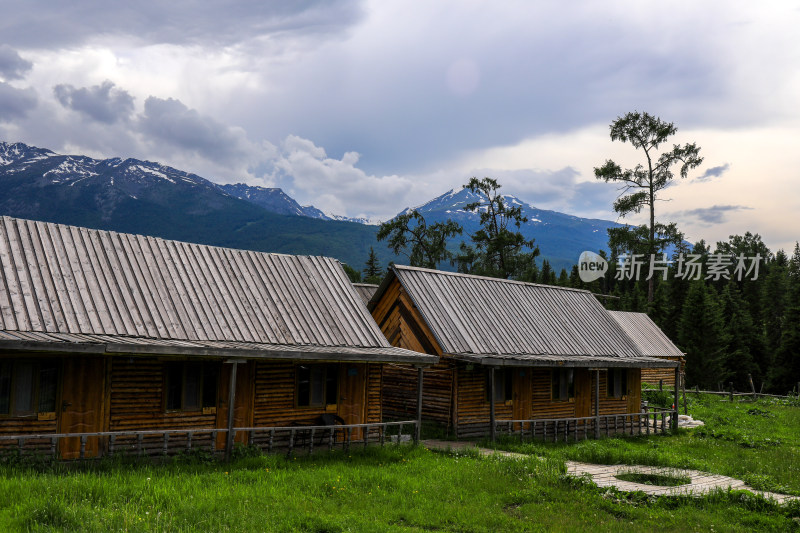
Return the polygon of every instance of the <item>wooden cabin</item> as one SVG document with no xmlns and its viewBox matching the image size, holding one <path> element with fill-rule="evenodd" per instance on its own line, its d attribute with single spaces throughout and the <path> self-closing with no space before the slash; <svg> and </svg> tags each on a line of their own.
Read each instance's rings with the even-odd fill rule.
<svg viewBox="0 0 800 533">
<path fill-rule="evenodd" d="M 224 431 L 199 433 L 194 437 L 208 439 L 217 450 L 228 446 L 226 428 L 299 427 L 314 423 L 324 414 L 340 416 L 346 424 L 382 422 L 381 380 L 386 363 L 424 365 L 436 362 L 437 357 L 391 346 L 368 312 L 336 259 L 270 254 L 185 243 L 154 238 L 4 217 L 0 218 L 0 448 L 18 444 L 2 436 L 124 432 L 177 429 Z M 97 456 L 116 441 L 109 435 L 28 440 L 56 452 L 63 458 Z M 139 440 L 163 442 L 165 447 L 191 445 L 191 436 L 139 435 Z M 256 433 L 240 430 L 235 439 L 244 443 Z"/>
<path fill-rule="evenodd" d="M 371 313 L 392 345 L 441 357 L 438 363 L 424 370 L 422 418 L 440 423 L 458 437 L 490 434 L 493 420 L 564 419 L 640 412 L 640 382 L 642 369 L 653 367 L 674 369 L 674 361 L 642 357 L 621 328 L 591 293 L 586 291 L 394 265 L 368 304 Z M 415 373 L 406 365 L 388 365 L 383 372 L 383 408 L 385 417 L 405 417 L 415 409 Z"/>
<path fill-rule="evenodd" d="M 649 357 L 672 361 L 680 365 L 680 376 L 683 376 L 685 361 L 684 354 L 651 319 L 646 313 L 615 311 L 608 311 L 612 317 L 631 340 L 641 355 Z M 670 388 L 675 388 L 675 372 L 669 368 L 644 368 L 642 372 L 642 382 L 651 385 L 661 385 Z"/>
</svg>

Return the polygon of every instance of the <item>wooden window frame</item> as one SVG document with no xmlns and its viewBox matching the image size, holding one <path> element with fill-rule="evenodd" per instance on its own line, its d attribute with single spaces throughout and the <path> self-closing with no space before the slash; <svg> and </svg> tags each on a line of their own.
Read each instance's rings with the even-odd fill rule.
<svg viewBox="0 0 800 533">
<path fill-rule="evenodd" d="M 607 373 L 606 384 L 607 398 L 611 398 L 621 400 L 626 400 L 627 396 L 629 375 L 627 368 L 608 368 Z"/>
<path fill-rule="evenodd" d="M 219 401 L 219 395 L 220 363 L 211 361 L 165 361 L 163 375 L 163 392 L 162 397 L 163 411 L 167 413 L 177 413 L 181 412 L 198 413 L 211 408 L 216 408 Z M 188 369 L 193 366 L 199 367 L 199 371 L 196 406 L 186 406 L 186 388 Z M 179 395 L 180 401 L 180 407 L 170 406 L 169 394 L 170 386 L 170 370 L 180 366 L 181 382 Z M 214 381 L 212 385 L 214 390 L 214 402 L 206 402 L 206 378 L 215 375 Z"/>
<path fill-rule="evenodd" d="M 11 370 L 8 382 L 8 413 L 0 413 L 0 419 L 14 419 L 37 418 L 45 420 L 55 419 L 58 405 L 61 369 L 58 361 L 38 359 L 0 359 L 0 365 L 9 365 Z M 18 375 L 17 368 L 18 364 L 30 364 L 32 368 L 31 383 L 32 381 L 31 402 L 32 409 L 30 411 L 20 412 L 15 411 L 17 401 L 15 387 L 15 379 Z M 54 370 L 52 387 L 53 387 L 52 409 L 42 410 L 42 394 L 43 390 L 42 373 L 48 367 Z"/>
<path fill-rule="evenodd" d="M 502 404 L 511 405 L 513 401 L 513 379 L 512 381 L 513 371 L 509 368 L 495 368 L 494 374 L 495 376 L 495 405 Z M 490 403 L 490 384 L 489 380 L 490 373 L 487 368 L 485 380 L 485 403 Z"/>
<path fill-rule="evenodd" d="M 556 402 L 574 402 L 575 398 L 575 368 L 559 368 L 551 370 L 551 401 Z M 562 377 L 570 374 L 571 379 Z"/>
<path fill-rule="evenodd" d="M 338 405 L 339 389 L 340 385 L 339 381 L 340 369 L 339 363 L 311 363 L 307 364 L 299 364 L 295 365 L 294 407 L 298 409 L 318 409 L 323 408 L 328 409 Z M 312 371 L 313 367 L 322 368 L 322 380 L 321 378 L 322 389 L 321 394 L 322 402 L 318 403 L 312 403 L 313 394 Z M 301 403 L 300 392 L 301 370 L 309 370 L 308 403 Z M 336 386 L 332 391 L 328 386 L 332 383 Z M 333 398 L 334 402 L 330 401 Z"/>
</svg>

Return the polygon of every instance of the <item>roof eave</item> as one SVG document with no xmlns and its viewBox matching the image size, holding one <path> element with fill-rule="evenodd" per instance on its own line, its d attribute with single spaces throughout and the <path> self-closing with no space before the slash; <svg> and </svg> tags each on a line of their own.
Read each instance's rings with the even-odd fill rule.
<svg viewBox="0 0 800 533">
<path fill-rule="evenodd" d="M 536 354 L 512 354 L 508 355 L 494 354 L 487 355 L 481 354 L 444 354 L 455 360 L 487 366 L 539 367 L 594 368 L 676 368 L 680 363 L 676 361 L 644 357 L 624 357 L 570 356 L 556 356 Z"/>
<path fill-rule="evenodd" d="M 273 349 L 221 347 L 179 346 L 172 345 L 113 343 L 70 343 L 23 341 L 2 341 L 0 345 L 0 352 L 29 352 L 71 354 L 114 355 L 152 355 L 162 357 L 181 357 L 234 358 L 260 360 L 339 361 L 389 363 L 403 363 L 427 366 L 435 364 L 440 360 L 437 356 L 400 349 L 360 348 L 358 353 L 337 351 L 335 347 L 326 347 L 305 351 L 298 349 L 290 350 L 277 348 Z"/>
</svg>

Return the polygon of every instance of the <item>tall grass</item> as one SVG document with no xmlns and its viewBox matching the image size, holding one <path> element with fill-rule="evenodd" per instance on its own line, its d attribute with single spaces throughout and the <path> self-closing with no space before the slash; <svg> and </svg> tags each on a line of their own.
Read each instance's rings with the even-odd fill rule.
<svg viewBox="0 0 800 533">
<path fill-rule="evenodd" d="M 727 463 L 740 452 L 766 464 L 759 470 L 769 484 L 783 483 L 794 490 L 799 489 L 796 473 L 782 473 L 797 457 L 797 418 L 783 407 L 761 404 L 725 406 L 701 399 L 692 405 L 699 418 L 714 419 L 701 437 L 690 433 L 646 439 L 611 439 L 570 446 L 535 444 L 520 447 L 537 454 L 521 461 L 481 456 L 473 452 L 433 452 L 405 445 L 299 457 L 288 460 L 282 456 L 249 456 L 243 448 L 233 463 L 220 463 L 203 456 L 180 457 L 161 464 L 131 458 L 75 464 L 11 462 L 0 466 L 0 531 L 529 531 L 608 531 L 631 530 L 662 531 L 783 531 L 800 529 L 800 505 L 784 508 L 741 492 L 722 492 L 703 498 L 659 498 L 600 489 L 583 479 L 566 477 L 563 458 L 698 467 L 712 471 L 743 469 L 743 465 Z M 779 445 L 766 444 L 765 438 L 781 440 Z M 734 427 L 742 434 L 728 439 Z"/>
</svg>

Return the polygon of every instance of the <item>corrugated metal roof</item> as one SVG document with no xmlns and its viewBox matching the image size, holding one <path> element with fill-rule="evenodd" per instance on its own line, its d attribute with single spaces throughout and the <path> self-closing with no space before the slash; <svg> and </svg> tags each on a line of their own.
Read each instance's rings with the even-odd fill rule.
<svg viewBox="0 0 800 533">
<path fill-rule="evenodd" d="M 615 311 L 609 311 L 610 314 L 632 341 L 642 355 L 657 357 L 680 357 L 685 355 L 650 318 L 646 313 Z"/>
<path fill-rule="evenodd" d="M 244 346 L 266 345 L 331 348 L 391 348 L 358 296 L 337 260 L 331 258 L 272 254 L 199 245 L 142 236 L 4 217 L 0 219 L 0 330 L 7 332 L 107 336 L 110 342 L 167 346 L 170 341 L 192 341 L 198 344 L 239 343 Z"/>
<path fill-rule="evenodd" d="M 362 300 L 365 305 L 368 304 L 372 297 L 378 289 L 378 285 L 373 284 L 359 283 L 352 283 L 357 293 Z"/>
<path fill-rule="evenodd" d="M 391 269 L 389 278 L 396 276 L 415 304 L 445 353 L 465 358 L 474 355 L 496 360 L 506 359 L 551 361 L 554 365 L 559 360 L 593 357 L 598 362 L 641 357 L 637 349 L 594 296 L 586 291 L 396 265 Z M 374 307 L 391 280 L 387 278 L 369 304 Z M 643 363 L 656 361 L 643 359 Z"/>
</svg>

